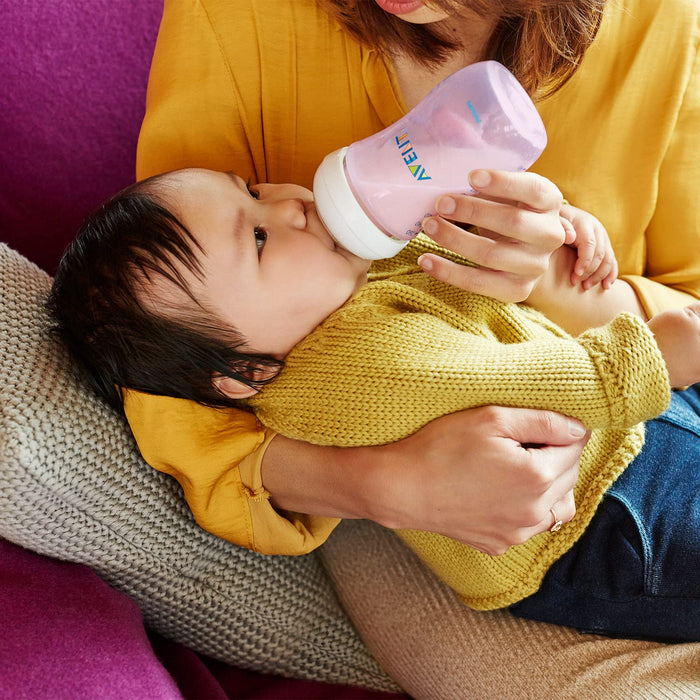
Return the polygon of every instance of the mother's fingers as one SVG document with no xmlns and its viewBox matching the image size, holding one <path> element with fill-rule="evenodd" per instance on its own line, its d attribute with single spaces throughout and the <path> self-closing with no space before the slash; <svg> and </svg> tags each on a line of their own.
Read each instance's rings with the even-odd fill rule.
<svg viewBox="0 0 700 700">
<path fill-rule="evenodd" d="M 542 251 L 539 247 L 493 231 L 480 228 L 476 231 L 470 231 L 437 217 L 425 220 L 423 227 L 425 233 L 442 247 L 460 255 L 475 265 L 489 269 L 530 277 L 539 277 L 547 270 L 549 256 L 551 252 L 547 247 Z"/>
<path fill-rule="evenodd" d="M 479 194 L 475 196 L 455 194 L 441 196 L 437 203 L 438 215 L 429 217 L 423 223 L 423 230 L 439 245 L 460 255 L 477 267 L 462 266 L 434 255 L 425 255 L 420 259 L 423 269 L 437 279 L 459 287 L 505 301 L 522 301 L 527 298 L 540 277 L 547 271 L 551 254 L 564 243 L 567 235 L 559 213 L 562 202 L 561 193 L 552 182 L 536 174 L 478 170 L 470 173 L 470 182 Z M 458 224 L 475 226 L 479 231 L 466 231 Z"/>
<path fill-rule="evenodd" d="M 475 170 L 470 173 L 469 180 L 471 185 L 477 192 L 490 198 L 519 202 L 533 210 L 542 212 L 552 210 L 559 211 L 563 198 L 561 191 L 549 180 L 535 173 L 527 172 L 514 172 L 495 170 Z"/>
<path fill-rule="evenodd" d="M 493 231 L 514 240 L 523 242 L 544 250 L 550 253 L 565 242 L 565 233 L 559 215 L 552 210 L 546 213 L 532 210 L 511 202 L 498 202 L 471 195 L 447 195 L 440 198 L 437 203 L 438 216 L 424 220 L 424 229 L 431 237 L 435 236 L 429 229 L 432 222 L 440 224 L 446 220 L 470 224 L 484 230 Z M 444 236 L 450 231 L 447 226 L 439 225 L 436 234 Z M 435 241 L 446 247 L 441 239 Z"/>
<path fill-rule="evenodd" d="M 566 473 L 543 495 L 537 508 L 540 519 L 537 524 L 521 528 L 513 538 L 518 544 L 526 542 L 533 537 L 542 533 L 551 532 L 553 536 L 564 526 L 572 520 L 576 513 L 576 506 L 573 488 L 575 484 L 575 479 L 571 479 Z M 560 490 L 565 483 L 565 491 Z"/>
<path fill-rule="evenodd" d="M 467 291 L 491 297 L 504 302 L 518 302 L 526 300 L 532 291 L 536 278 L 519 275 L 503 271 L 465 265 L 451 261 L 434 254 L 424 254 L 418 259 L 419 264 L 424 271 L 436 279 Z"/>
<path fill-rule="evenodd" d="M 537 509 L 537 515 L 533 515 L 533 522 L 536 517 L 538 522 L 509 531 L 507 537 L 503 538 L 496 537 L 480 540 L 475 548 L 485 553 L 493 555 L 500 555 L 505 553 L 511 546 L 525 543 L 533 537 L 542 533 L 551 532 L 553 536 L 564 526 L 572 520 L 576 513 L 576 507 L 572 483 L 571 488 L 561 497 L 553 499 L 549 493 L 543 497 L 542 503 Z M 468 544 L 475 545 L 470 542 Z"/>
<path fill-rule="evenodd" d="M 576 513 L 576 508 L 573 489 L 564 496 L 555 502 L 550 504 L 544 517 L 533 536 L 542 532 L 548 532 L 556 533 L 565 525 L 573 519 Z"/>
<path fill-rule="evenodd" d="M 574 517 L 576 513 L 576 507 L 573 489 L 556 502 L 552 504 L 549 510 L 549 515 L 553 516 L 551 522 L 546 517 L 543 527 L 543 531 L 546 530 L 552 531 L 558 520 L 565 524 L 569 523 Z M 556 520 L 553 518 L 556 514 Z"/>
</svg>

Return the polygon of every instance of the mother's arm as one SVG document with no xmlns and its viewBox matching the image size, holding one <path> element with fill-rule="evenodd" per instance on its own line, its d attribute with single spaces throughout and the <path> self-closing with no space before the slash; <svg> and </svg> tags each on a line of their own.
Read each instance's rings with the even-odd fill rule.
<svg viewBox="0 0 700 700">
<path fill-rule="evenodd" d="M 621 279 L 632 286 L 649 319 L 665 309 L 685 307 L 700 298 L 700 174 L 700 48 L 696 43 L 695 56 L 690 58 L 687 83 L 679 98 L 680 103 L 672 131 L 669 136 L 659 169 L 656 199 L 652 217 L 645 232 L 646 259 L 643 275 L 621 275 Z"/>
<path fill-rule="evenodd" d="M 390 527 L 431 530 L 451 536 L 495 555 L 550 527 L 552 506 L 564 521 L 575 515 L 572 490 L 578 474 L 578 461 L 587 438 L 579 422 L 547 411 L 491 407 L 473 409 L 439 418 L 404 440 L 386 446 L 345 448 L 323 447 L 288 439 L 263 429 L 253 414 L 235 409 L 212 409 L 191 401 L 124 390 L 124 410 L 144 459 L 153 467 L 177 479 L 195 517 L 204 529 L 242 546 L 267 554 L 302 554 L 319 546 L 328 536 L 340 518 L 368 518 Z"/>
<path fill-rule="evenodd" d="M 521 543 L 551 527 L 551 507 L 567 522 L 575 513 L 572 490 L 578 476 L 578 461 L 586 440 L 581 423 L 553 412 L 485 406 L 438 418 L 404 440 L 381 447 L 339 448 L 314 446 L 279 436 L 272 440 L 263 459 L 262 478 L 275 506 L 282 509 L 337 517 L 370 519 L 388 527 L 428 530 L 449 536 L 490 554 L 502 554 L 512 545 Z"/>
</svg>

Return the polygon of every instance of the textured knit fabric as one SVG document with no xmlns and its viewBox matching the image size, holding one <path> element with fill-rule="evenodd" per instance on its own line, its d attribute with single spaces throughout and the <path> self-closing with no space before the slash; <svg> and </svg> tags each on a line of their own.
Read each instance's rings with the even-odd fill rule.
<svg viewBox="0 0 700 700">
<path fill-rule="evenodd" d="M 145 466 L 120 419 L 100 404 L 82 382 L 71 375 L 66 354 L 48 337 L 41 303 L 49 287 L 48 276 L 0 245 L 0 535 L 46 555 L 89 564 L 107 581 L 136 600 L 149 626 L 210 655 L 250 668 L 297 676 L 349 682 L 377 688 L 395 687 L 376 667 L 347 624 L 314 553 L 306 557 L 261 557 L 207 535 L 193 523 L 176 485 Z M 582 636 L 563 628 L 517 619 L 503 612 L 475 613 L 457 602 L 452 592 L 388 531 L 368 523 L 347 522 L 320 552 L 346 605 L 372 652 L 413 697 L 461 700 L 465 697 L 510 699 L 556 697 L 584 700 L 598 698 L 602 686 L 608 697 L 621 700 L 684 699 L 700 693 L 697 674 L 700 644 L 664 645 Z"/>
<path fill-rule="evenodd" d="M 495 558 L 438 534 L 413 531 L 399 533 L 432 569 L 456 590 L 467 605 L 479 609 L 501 608 L 535 592 L 548 568 L 582 535 L 605 491 L 641 449 L 644 426 L 634 424 L 663 412 L 671 396 L 664 362 L 647 324 L 631 314 L 622 314 L 605 327 L 588 331 L 574 340 L 534 310 L 515 304 L 505 304 L 433 280 L 415 264 L 416 257 L 437 247 L 426 239 L 413 241 L 398 257 L 379 264 L 367 285 L 293 349 L 280 376 L 249 401 L 260 419 L 282 435 L 319 444 L 346 446 L 374 445 L 400 440 L 441 415 L 488 403 L 553 410 L 580 418 L 594 432 L 582 456 L 575 494 L 578 514 L 555 535 L 545 532 Z"/>
<path fill-rule="evenodd" d="M 143 463 L 124 420 L 99 401 L 81 376 L 76 376 L 65 350 L 48 334 L 48 319 L 43 306 L 50 284 L 50 277 L 4 245 L 0 245 L 0 536 L 41 554 L 89 565 L 101 578 L 136 601 L 148 627 L 201 653 L 244 668 L 289 676 L 384 689 L 397 689 L 370 656 L 337 601 L 331 585 L 314 554 L 307 557 L 264 557 L 208 534 L 196 524 L 177 484 Z"/>
<path fill-rule="evenodd" d="M 374 51 L 356 45 L 310 0 L 167 0 L 150 78 L 147 111 L 139 142 L 138 177 L 187 166 L 233 169 L 246 180 L 311 184 L 316 166 L 327 153 L 386 127 L 406 112 L 392 69 Z M 595 214 L 607 228 L 619 260 L 622 278 L 632 284 L 650 315 L 666 307 L 685 305 L 700 294 L 700 210 L 696 205 L 700 168 L 700 75 L 698 56 L 700 3 L 696 0 L 625 0 L 607 3 L 601 31 L 574 78 L 557 94 L 538 106 L 548 130 L 549 144 L 534 168 L 554 181 L 572 203 Z M 184 411 L 182 402 L 147 398 L 126 410 L 139 445 L 151 465 L 169 473 L 201 494 L 210 488 L 198 475 L 236 470 L 247 452 L 236 431 L 216 438 L 227 456 L 214 467 L 205 446 L 195 456 L 188 444 L 211 445 L 205 414 Z M 290 553 L 304 552 L 323 541 L 333 522 L 319 521 L 289 544 L 289 524 L 265 502 L 230 493 L 213 499 L 205 518 L 212 523 L 228 521 L 218 504 L 243 511 L 240 521 L 251 522 L 254 535 L 244 529 L 226 528 L 216 534 L 264 552 L 277 552 L 282 542 Z M 159 430 L 151 430 L 158 416 Z"/>
<path fill-rule="evenodd" d="M 343 521 L 318 553 L 330 572 L 340 598 L 372 652 L 414 699 L 427 700 L 612 700 L 697 700 L 700 696 L 700 643 L 675 644 L 671 645 L 582 634 L 573 629 L 516 618 L 506 611 L 476 612 L 461 604 L 452 590 L 442 582 L 390 531 L 368 521 Z"/>
</svg>

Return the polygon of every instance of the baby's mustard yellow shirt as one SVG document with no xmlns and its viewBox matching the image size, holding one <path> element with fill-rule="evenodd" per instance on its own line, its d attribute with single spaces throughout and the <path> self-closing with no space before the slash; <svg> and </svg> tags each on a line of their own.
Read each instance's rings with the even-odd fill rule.
<svg viewBox="0 0 700 700">
<path fill-rule="evenodd" d="M 147 109 L 139 142 L 137 177 L 193 166 L 235 171 L 250 181 L 293 182 L 310 186 L 317 165 L 328 152 L 382 129 L 406 113 L 392 68 L 374 51 L 356 45 L 310 0 L 166 0 L 149 86 Z M 559 92 L 538 106 L 550 138 L 546 151 L 532 169 L 552 179 L 570 202 L 596 215 L 607 228 L 617 254 L 622 278 L 634 287 L 649 315 L 700 298 L 700 74 L 698 60 L 700 3 L 696 0 L 618 0 L 609 2 L 599 35 L 573 79 Z M 183 486 L 193 512 L 203 527 L 240 545 L 267 553 L 303 553 L 322 543 L 337 521 L 275 512 L 260 481 L 260 460 L 271 435 L 246 412 L 217 412 L 174 399 L 129 393 L 124 408 L 144 457 L 155 468 L 173 475 Z"/>
</svg>

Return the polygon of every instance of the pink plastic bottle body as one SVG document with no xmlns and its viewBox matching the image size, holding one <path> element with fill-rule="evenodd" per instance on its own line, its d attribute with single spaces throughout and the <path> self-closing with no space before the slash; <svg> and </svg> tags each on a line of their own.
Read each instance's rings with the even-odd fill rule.
<svg viewBox="0 0 700 700">
<path fill-rule="evenodd" d="M 345 156 L 346 174 L 351 190 L 371 220 L 387 234 L 399 240 L 411 239 L 420 232 L 422 219 L 435 213 L 435 201 L 443 193 L 473 192 L 468 183 L 468 172 L 478 168 L 524 171 L 528 169 L 540 155 L 546 144 L 546 132 L 537 111 L 524 90 L 508 70 L 497 62 L 488 61 L 469 66 L 452 75 L 433 89 L 419 105 L 394 124 L 380 132 L 350 145 Z"/>
<path fill-rule="evenodd" d="M 328 154 L 316 170 L 313 187 L 318 214 L 338 244 L 357 255 L 369 259 L 387 258 L 397 254 L 420 230 L 422 220 L 435 212 L 436 201 L 442 193 L 473 193 L 468 183 L 468 172 L 478 168 L 525 171 L 534 163 L 546 145 L 545 128 L 534 105 L 523 88 L 505 67 L 494 61 L 486 61 L 463 68 L 438 85 L 412 110 L 401 119 L 379 133 Z"/>
</svg>

